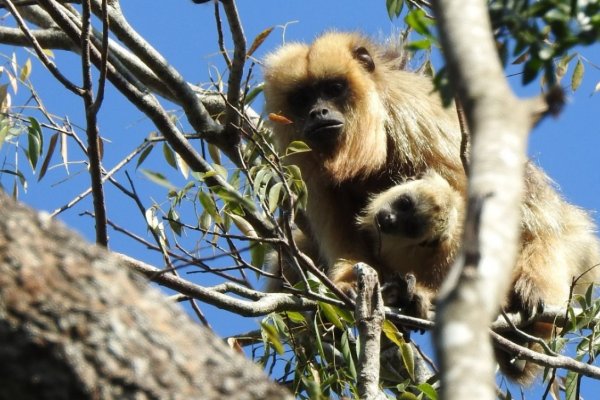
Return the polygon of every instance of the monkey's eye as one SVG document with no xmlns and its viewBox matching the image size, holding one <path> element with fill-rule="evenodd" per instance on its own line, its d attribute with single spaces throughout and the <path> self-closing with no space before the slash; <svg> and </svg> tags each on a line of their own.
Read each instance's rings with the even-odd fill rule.
<svg viewBox="0 0 600 400">
<path fill-rule="evenodd" d="M 336 81 L 325 82 L 322 88 L 323 95 L 327 98 L 333 99 L 341 97 L 346 93 L 347 89 L 347 85 L 345 81 L 341 80 L 334 80 Z"/>
<path fill-rule="evenodd" d="M 294 110 L 299 111 L 303 110 L 309 106 L 314 96 L 311 90 L 307 88 L 303 88 L 295 91 L 291 93 L 288 97 L 289 103 Z"/>
</svg>

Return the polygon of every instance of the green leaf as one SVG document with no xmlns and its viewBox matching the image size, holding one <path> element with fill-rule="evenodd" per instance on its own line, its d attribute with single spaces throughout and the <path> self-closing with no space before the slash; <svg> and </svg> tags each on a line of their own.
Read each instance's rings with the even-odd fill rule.
<svg viewBox="0 0 600 400">
<path fill-rule="evenodd" d="M 21 184 L 26 190 L 27 187 L 27 182 L 25 177 L 19 170 L 15 171 L 4 169 L 0 169 L 0 174 L 3 173 L 5 173 L 18 177 Z"/>
<path fill-rule="evenodd" d="M 398 400 L 419 400 L 419 398 L 415 395 L 409 392 L 405 392 L 399 395 Z"/>
<path fill-rule="evenodd" d="M 416 387 L 423 393 L 424 393 L 427 398 L 431 400 L 437 400 L 438 396 L 436 391 L 433 387 L 433 386 L 428 383 L 424 383 L 420 384 Z"/>
<path fill-rule="evenodd" d="M 254 267 L 258 268 L 262 268 L 265 258 L 266 253 L 266 249 L 263 244 L 258 242 L 254 242 L 250 248 L 251 258 L 251 262 Z"/>
<path fill-rule="evenodd" d="M 565 400 L 577 400 L 577 388 L 578 374 L 572 371 L 568 371 L 564 382 L 565 384 Z"/>
<path fill-rule="evenodd" d="M 353 356 L 352 358 L 352 353 L 347 331 L 344 331 L 342 335 L 340 340 L 341 350 L 345 360 L 351 377 L 356 380 L 357 376 L 357 372 Z"/>
<path fill-rule="evenodd" d="M 32 117 L 29 117 L 30 125 L 28 128 L 28 147 L 26 152 L 28 160 L 29 160 L 33 170 L 35 170 L 40 156 L 42 152 L 43 144 L 43 139 L 40 126 L 36 119 Z"/>
<path fill-rule="evenodd" d="M 428 27 L 434 23 L 429 19 L 428 19 L 424 11 L 419 9 L 414 9 L 407 14 L 405 18 L 405 23 L 412 27 L 415 31 L 421 35 L 426 37 L 430 37 L 431 33 Z"/>
<path fill-rule="evenodd" d="M 182 230 L 182 226 L 180 222 L 179 224 L 180 219 L 179 216 L 173 208 L 170 208 L 167 215 L 169 224 L 172 230 L 177 236 L 181 236 Z"/>
<path fill-rule="evenodd" d="M 172 168 L 177 169 L 177 163 L 176 165 L 175 155 L 173 151 L 167 143 L 165 143 L 167 142 L 163 143 L 163 154 L 167 162 Z"/>
<path fill-rule="evenodd" d="M 320 309 L 327 320 L 332 323 L 339 329 L 345 329 L 335 310 L 333 306 L 327 303 L 323 302 L 319 302 L 319 305 Z"/>
<path fill-rule="evenodd" d="M 225 181 L 228 177 L 228 170 L 223 166 L 219 164 L 213 164 L 212 166 L 218 175 L 225 179 Z"/>
<path fill-rule="evenodd" d="M 35 118 L 31 117 L 28 118 L 28 119 L 30 123 L 29 132 L 33 134 L 36 138 L 38 138 L 40 144 L 40 148 L 44 147 L 43 146 L 43 140 L 42 131 L 41 127 L 39 123 Z"/>
<path fill-rule="evenodd" d="M 257 194 L 262 200 L 265 196 L 260 196 L 261 192 L 261 185 L 268 185 L 268 183 L 272 177 L 273 175 L 271 170 L 267 167 L 266 167 L 258 171 L 258 172 L 255 177 L 253 185 L 253 189 L 256 195 Z"/>
<path fill-rule="evenodd" d="M 152 206 L 146 210 L 145 213 L 145 218 L 148 226 L 151 230 L 156 231 L 159 226 L 159 221 L 156 215 L 156 210 L 155 206 Z"/>
<path fill-rule="evenodd" d="M 254 228 L 247 220 L 240 216 L 233 213 L 227 213 L 241 233 L 248 237 L 253 238 L 258 238 L 258 234 Z"/>
<path fill-rule="evenodd" d="M 9 132 L 9 125 L 7 124 L 5 125 L 3 125 L 0 129 L 0 149 L 1 149 Z"/>
<path fill-rule="evenodd" d="M 579 87 L 581 84 L 584 72 L 584 66 L 580 59 L 579 58 L 576 65 L 571 78 L 571 87 L 572 91 L 576 91 Z"/>
<path fill-rule="evenodd" d="M 279 336 L 274 326 L 263 322 L 261 322 L 262 331 L 264 339 L 273 346 L 276 351 L 280 355 L 284 353 L 284 348 L 280 340 L 279 341 Z"/>
<path fill-rule="evenodd" d="M 310 147 L 305 143 L 301 141 L 293 141 L 287 148 L 285 152 L 285 156 L 290 156 L 288 155 L 299 153 L 311 151 Z"/>
<path fill-rule="evenodd" d="M 150 154 L 154 147 L 151 143 L 150 145 L 143 150 L 139 157 L 136 165 L 136 169 L 140 166 L 147 157 Z"/>
<path fill-rule="evenodd" d="M 56 147 L 57 141 L 58 141 L 59 133 L 55 133 L 51 137 L 48 150 L 42 164 L 39 175 L 38 180 L 38 182 L 44 177 L 47 171 L 48 166 L 53 154 Z"/>
<path fill-rule="evenodd" d="M 178 153 L 175 153 L 175 158 L 178 169 L 186 180 L 188 179 L 190 170 L 188 165 Z"/>
<path fill-rule="evenodd" d="M 403 363 L 411 379 L 415 380 L 414 373 L 414 357 L 413 350 L 409 343 L 402 343 L 400 346 L 400 350 L 402 357 Z"/>
<path fill-rule="evenodd" d="M 569 62 L 576 56 L 576 52 L 571 54 L 565 54 L 560 60 L 557 64 L 556 69 L 557 80 L 560 81 L 567 71 Z"/>
<path fill-rule="evenodd" d="M 280 195 L 283 185 L 282 181 L 274 184 L 271 188 L 269 192 L 268 202 L 269 206 L 269 211 L 272 213 L 277 209 L 279 202 Z"/>
<path fill-rule="evenodd" d="M 210 214 L 205 209 L 201 214 L 198 222 L 201 229 L 207 232 L 210 228 L 213 220 Z M 202 236 L 204 236 L 206 232 L 202 232 Z"/>
<path fill-rule="evenodd" d="M 293 311 L 288 311 L 284 313 L 290 320 L 291 321 L 298 324 L 307 322 L 305 317 L 302 313 Z"/>
<path fill-rule="evenodd" d="M 149 180 L 170 190 L 176 190 L 176 187 L 168 181 L 166 177 L 160 173 L 148 170 L 142 169 L 141 171 Z"/>
<path fill-rule="evenodd" d="M 246 95 L 244 99 L 245 103 L 245 105 L 247 105 L 251 104 L 254 99 L 261 93 L 262 93 L 264 88 L 264 84 L 261 83 L 250 90 Z"/>
<path fill-rule="evenodd" d="M 31 59 L 28 58 L 25 64 L 21 70 L 20 75 L 20 80 L 22 81 L 26 81 L 29 77 L 31 73 L 32 67 Z"/>
<path fill-rule="evenodd" d="M 386 0 L 386 7 L 390 20 L 392 20 L 398 17 L 402 11 L 404 5 L 404 1 L 402 0 Z"/>
<path fill-rule="evenodd" d="M 198 198 L 205 212 L 206 212 L 212 217 L 216 219 L 218 218 L 218 215 L 216 206 L 212 197 L 207 193 L 203 191 L 199 191 L 198 194 Z"/>
<path fill-rule="evenodd" d="M 383 332 L 387 338 L 398 346 L 400 346 L 405 343 L 404 338 L 402 334 L 394 324 L 390 321 L 386 319 L 384 323 L 382 328 Z"/>
<path fill-rule="evenodd" d="M 208 150 L 210 157 L 214 164 L 221 165 L 222 165 L 222 162 L 219 148 L 218 147 L 214 145 L 209 143 L 207 147 L 208 147 Z"/>
<path fill-rule="evenodd" d="M 3 84 L 1 85 L 0 86 L 0 104 L 6 103 L 4 102 L 6 101 L 8 94 L 8 86 L 7 84 Z"/>
<path fill-rule="evenodd" d="M 431 42 L 428 38 L 420 40 L 414 41 L 413 41 L 407 44 L 407 48 L 410 50 L 414 51 L 423 50 L 430 50 L 431 48 Z"/>
</svg>

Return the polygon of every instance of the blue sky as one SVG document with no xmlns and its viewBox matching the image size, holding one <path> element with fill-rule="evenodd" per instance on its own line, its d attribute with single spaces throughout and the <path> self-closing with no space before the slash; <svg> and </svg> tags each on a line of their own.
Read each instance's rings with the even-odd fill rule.
<svg viewBox="0 0 600 400">
<path fill-rule="evenodd" d="M 567 199 L 585 209 L 600 211 L 600 93 L 591 96 L 593 89 L 600 80 L 600 71 L 585 63 L 586 75 L 577 94 L 569 93 L 567 106 L 558 119 L 548 119 L 535 129 L 530 138 L 530 155 L 556 182 Z M 386 36 L 402 25 L 402 21 L 389 22 L 384 1 L 345 0 L 323 1 L 240 0 L 238 6 L 248 43 L 265 28 L 278 26 L 255 56 L 259 58 L 282 42 L 284 24 L 286 41 L 309 41 L 326 29 L 356 30 L 375 36 Z M 192 83 L 206 83 L 222 69 L 218 48 L 212 5 L 198 6 L 187 0 L 163 2 L 143 0 L 122 1 L 123 11 L 134 27 L 151 43 Z M 99 119 L 100 133 L 111 141 L 105 145 L 105 167 L 110 168 L 137 145 L 154 129 L 144 116 L 129 105 L 119 93 L 109 88 Z M 54 168 L 39 185 L 31 178 L 28 191 L 20 199 L 36 208 L 51 211 L 62 205 L 89 186 L 89 178 L 81 165 L 71 165 L 69 179 L 59 184 L 65 177 L 64 168 Z M 59 116 L 68 116 L 72 123 L 84 126 L 82 101 L 66 91 L 39 64 L 34 63 L 32 81 L 50 111 Z M 142 217 L 119 192 L 107 184 L 107 205 L 109 217 L 123 226 L 142 225 Z M 256 326 L 254 321 L 242 320 L 207 306 L 206 311 L 210 321 L 220 334 L 231 334 L 251 329 Z M 93 221 L 88 217 L 78 215 L 83 211 L 93 209 L 88 198 L 59 217 L 90 240 L 94 238 Z M 111 247 L 151 263 L 160 263 L 159 258 L 111 230 Z M 164 189 L 149 182 L 131 166 L 128 170 L 137 181 L 139 191 L 147 206 L 166 197 Z M 80 82 L 79 62 L 77 58 L 64 52 L 55 52 L 55 62 L 75 81 Z M 539 86 L 534 83 L 522 89 L 519 76 L 509 79 L 519 96 L 539 94 Z M 600 46 L 582 49 L 582 53 L 593 63 L 600 66 Z M 159 163 L 163 157 L 149 158 L 149 165 L 162 172 L 169 168 Z M 10 55 L 16 49 L 0 45 L 0 55 Z M 11 161 L 14 154 L 4 147 L 0 156 Z M 24 62 L 27 56 L 24 51 L 17 51 L 18 62 Z M 178 185 L 185 181 L 176 173 L 170 175 Z M 18 104 L 26 93 L 21 89 L 13 104 Z M 9 188 L 12 182 L 4 175 L 1 183 Z M 149 237 L 142 228 L 136 233 Z M 72 148 L 73 159 L 78 159 L 76 150 Z M 203 284 L 204 276 L 193 278 Z M 593 389 L 588 382 L 586 389 Z M 258 110 L 261 104 L 253 104 Z"/>
</svg>

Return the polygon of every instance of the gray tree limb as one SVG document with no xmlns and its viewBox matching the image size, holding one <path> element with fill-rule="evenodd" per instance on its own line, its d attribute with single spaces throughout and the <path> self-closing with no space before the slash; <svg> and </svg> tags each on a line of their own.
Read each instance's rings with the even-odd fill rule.
<svg viewBox="0 0 600 400">
<path fill-rule="evenodd" d="M 384 305 L 380 290 L 378 276 L 374 269 L 363 263 L 358 263 L 355 267 L 357 278 L 358 294 L 356 300 L 355 316 L 360 339 L 360 350 L 358 364 L 358 374 L 357 383 L 359 394 L 361 399 L 377 400 L 386 398 L 381 391 L 379 386 L 380 364 L 381 340 L 382 326 L 385 319 L 385 312 Z"/>
<path fill-rule="evenodd" d="M 529 108 L 515 97 L 507 84 L 494 42 L 485 0 L 471 0 L 460 2 L 449 0 L 437 0 L 434 7 L 439 26 L 442 46 L 452 79 L 456 84 L 458 96 L 466 114 L 472 139 L 469 185 L 469 205 L 463 242 L 465 246 L 441 292 L 434 332 L 437 356 L 440 362 L 442 399 L 494 399 L 496 394 L 494 379 L 494 358 L 488 328 L 508 287 L 510 276 L 516 257 L 519 228 L 519 205 L 522 196 L 527 134 L 531 125 Z"/>
</svg>

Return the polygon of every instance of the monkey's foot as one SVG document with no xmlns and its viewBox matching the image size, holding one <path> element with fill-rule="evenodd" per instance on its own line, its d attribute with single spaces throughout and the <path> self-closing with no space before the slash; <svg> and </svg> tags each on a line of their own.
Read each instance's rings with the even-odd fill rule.
<svg viewBox="0 0 600 400">
<path fill-rule="evenodd" d="M 419 290 L 418 291 L 416 277 L 410 273 L 403 276 L 397 275 L 391 280 L 385 282 L 382 286 L 381 290 L 383 299 L 385 304 L 392 307 L 399 307 L 405 314 L 423 319 L 428 319 L 428 312 L 431 305 L 430 296 L 426 293 Z"/>
</svg>

